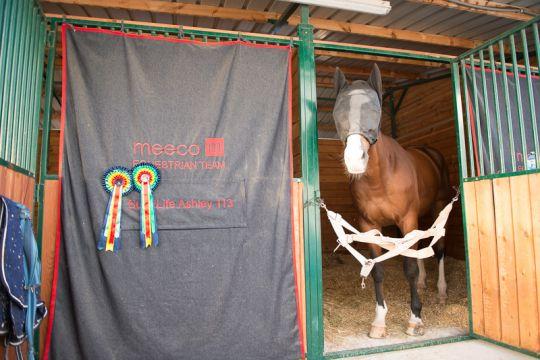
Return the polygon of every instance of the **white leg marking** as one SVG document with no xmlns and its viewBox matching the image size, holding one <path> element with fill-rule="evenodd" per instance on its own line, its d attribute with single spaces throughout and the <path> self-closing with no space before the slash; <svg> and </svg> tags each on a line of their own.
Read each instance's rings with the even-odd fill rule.
<svg viewBox="0 0 540 360">
<path fill-rule="evenodd" d="M 413 324 L 417 324 L 419 325 L 423 324 L 422 319 L 418 317 L 417 317 L 411 312 L 409 323 Z"/>
<path fill-rule="evenodd" d="M 411 312 L 411 313 L 406 333 L 407 334 L 411 336 L 420 336 L 424 335 L 424 325 L 421 318 L 417 317 Z"/>
<path fill-rule="evenodd" d="M 388 309 L 385 302 L 384 301 L 384 306 L 376 305 L 376 314 L 375 319 L 372 324 L 374 326 L 379 326 L 384 327 L 385 325 L 385 318 L 388 311 Z"/>
<path fill-rule="evenodd" d="M 426 287 L 426 273 L 423 259 L 417 259 L 417 263 L 419 268 L 419 274 L 417 284 L 418 289 L 425 289 Z"/>
<path fill-rule="evenodd" d="M 438 284 L 437 282 L 439 297 L 442 303 L 447 297 L 447 284 L 445 278 L 444 259 L 444 255 L 439 262 L 438 279 Z"/>
<path fill-rule="evenodd" d="M 386 329 L 385 319 L 388 309 L 385 302 L 384 306 L 376 305 L 376 314 L 375 319 L 372 324 L 369 334 L 369 337 L 374 338 L 380 339 L 386 337 L 387 334 Z"/>
</svg>

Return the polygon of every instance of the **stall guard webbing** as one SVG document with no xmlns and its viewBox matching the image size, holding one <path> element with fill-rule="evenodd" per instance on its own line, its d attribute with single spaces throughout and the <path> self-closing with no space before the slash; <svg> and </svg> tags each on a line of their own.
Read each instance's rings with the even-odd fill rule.
<svg viewBox="0 0 540 360">
<path fill-rule="evenodd" d="M 289 48 L 237 43 L 208 44 L 107 31 L 75 28 L 64 24 L 65 66 L 65 112 L 61 215 L 62 229 L 55 315 L 52 331 L 51 357 L 57 359 L 299 359 L 300 353 L 292 254 L 291 230 L 289 117 L 290 103 Z M 155 191 L 159 240 L 158 248 L 140 249 L 138 238 L 138 195 L 133 193 L 124 198 L 122 249 L 117 253 L 97 252 L 96 244 L 108 197 L 101 185 L 101 175 L 108 167 L 118 165 L 130 167 L 140 161 L 150 161 L 160 168 L 163 180 Z"/>
</svg>

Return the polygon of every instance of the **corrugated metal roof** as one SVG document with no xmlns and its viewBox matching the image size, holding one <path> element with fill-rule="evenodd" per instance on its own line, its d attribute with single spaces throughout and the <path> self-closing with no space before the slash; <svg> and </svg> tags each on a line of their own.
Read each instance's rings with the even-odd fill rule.
<svg viewBox="0 0 540 360">
<path fill-rule="evenodd" d="M 487 40 L 519 24 L 519 21 L 475 13 L 410 2 L 406 0 L 391 0 L 392 10 L 388 15 L 382 16 L 318 7 L 311 7 L 311 17 L 405 30 L 477 40 Z M 270 33 L 273 28 L 273 24 L 179 15 L 174 15 L 144 11 L 94 7 L 69 4 L 55 4 L 42 0 L 43 10 L 48 13 L 160 23 L 249 32 Z M 316 30 L 315 39 L 405 49 L 457 55 L 462 53 L 464 49 L 389 39 L 378 38 L 324 30 Z M 274 0 L 170 0 L 176 2 L 283 13 L 290 3 Z M 371 68 L 372 61 L 355 59 L 317 56 L 317 64 L 355 68 Z M 331 112 L 326 110 L 332 105 L 333 89 L 319 87 L 318 97 L 325 100 L 320 100 L 319 123 L 329 125 L 333 123 Z M 406 72 L 420 74 L 439 73 L 441 69 L 405 64 L 398 64 L 379 62 L 382 71 Z M 496 0 L 500 2 L 525 7 L 540 14 L 540 0 Z M 277 34 L 289 36 L 296 34 L 296 28 L 285 24 Z M 335 136 L 332 132 L 324 131 L 321 136 Z M 366 77 L 348 74 L 348 78 L 355 79 Z M 318 76 L 331 77 L 327 72 Z M 298 9 L 295 14 L 299 16 Z"/>
</svg>

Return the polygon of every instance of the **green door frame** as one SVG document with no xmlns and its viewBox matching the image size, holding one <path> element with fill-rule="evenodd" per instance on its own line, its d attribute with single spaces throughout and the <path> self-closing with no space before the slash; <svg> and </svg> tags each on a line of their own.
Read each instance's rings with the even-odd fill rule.
<svg viewBox="0 0 540 360">
<path fill-rule="evenodd" d="M 300 134 L 301 148 L 302 180 L 304 184 L 303 198 L 304 204 L 304 230 L 306 305 L 307 358 L 312 359 L 320 359 L 324 351 L 322 293 L 322 261 L 321 238 L 320 208 L 316 206 L 314 200 L 320 197 L 318 147 L 317 108 L 317 95 L 315 57 L 313 38 L 313 26 L 309 24 L 309 7 L 304 5 L 301 8 L 301 23 L 298 27 L 299 44 L 298 53 L 300 99 L 299 97 L 300 115 Z"/>
</svg>

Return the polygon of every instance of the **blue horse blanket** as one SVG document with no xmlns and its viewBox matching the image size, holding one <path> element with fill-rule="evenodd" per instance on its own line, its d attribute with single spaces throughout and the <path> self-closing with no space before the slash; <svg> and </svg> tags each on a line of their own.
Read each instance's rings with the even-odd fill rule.
<svg viewBox="0 0 540 360">
<path fill-rule="evenodd" d="M 15 346 L 20 345 L 27 337 L 29 342 L 29 359 L 33 359 L 33 332 L 40 322 L 46 315 L 47 311 L 44 303 L 40 299 L 40 286 L 41 268 L 36 241 L 33 235 L 29 209 L 5 197 L 0 197 L 0 276 L 1 280 L 0 293 L 0 334 L 6 335 L 6 343 Z"/>
</svg>

